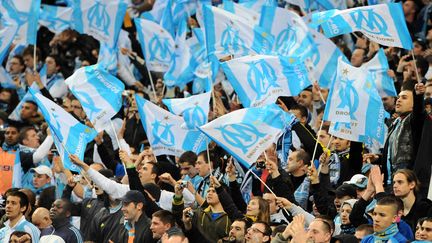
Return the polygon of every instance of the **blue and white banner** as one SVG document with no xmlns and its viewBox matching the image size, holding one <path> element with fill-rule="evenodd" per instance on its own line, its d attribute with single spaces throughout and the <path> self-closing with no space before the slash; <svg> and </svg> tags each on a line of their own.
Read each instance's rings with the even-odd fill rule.
<svg viewBox="0 0 432 243">
<path fill-rule="evenodd" d="M 0 65 L 0 84 L 2 88 L 11 88 L 16 89 L 16 86 L 9 74 L 3 67 L 3 66 Z"/>
<path fill-rule="evenodd" d="M 41 6 L 39 22 L 41 25 L 46 27 L 55 34 L 59 34 L 63 31 L 69 28 L 72 28 L 72 17 L 73 9 L 70 7 L 62 7 L 43 4 Z"/>
<path fill-rule="evenodd" d="M 113 116 L 117 114 L 122 105 L 122 93 L 124 90 L 124 84 L 114 76 L 110 74 L 101 67 L 97 65 L 84 67 L 79 69 L 65 81 L 73 95 L 79 100 L 88 118 L 98 132 L 102 131 Z"/>
<path fill-rule="evenodd" d="M 311 5 L 311 1 L 309 0 L 285 0 L 285 2 L 287 2 L 289 4 L 295 5 L 301 8 L 303 11 L 308 12 L 309 8 L 310 10 Z"/>
<path fill-rule="evenodd" d="M 261 17 L 261 11 L 258 12 L 237 3 L 235 3 L 231 0 L 224 0 L 223 3 L 223 9 L 243 18 L 248 22 L 253 24 L 253 26 L 258 25 Z"/>
<path fill-rule="evenodd" d="M 64 165 L 67 169 L 78 172 L 80 171 L 79 167 L 72 163 L 69 158 L 69 153 L 77 155 L 82 160 L 83 160 L 86 147 L 89 142 L 93 140 L 97 133 L 95 130 L 90 128 L 79 122 L 70 114 L 57 104 L 30 88 L 29 90 L 43 115 L 53 135 L 55 145 L 58 151 Z"/>
<path fill-rule="evenodd" d="M 339 57 L 346 58 L 340 49 L 329 39 L 319 32 L 312 29 L 309 29 L 316 46 L 317 50 L 311 57 L 312 65 L 311 71 L 318 82 L 320 87 L 324 88 L 328 88 L 334 79 L 336 75 L 336 69 L 338 62 Z"/>
<path fill-rule="evenodd" d="M 16 22 L 8 20 L 8 19 L 2 16 L 0 19 L 0 63 L 3 63 L 3 61 L 9 51 L 9 47 L 10 47 L 13 41 L 18 30 L 18 26 Z"/>
<path fill-rule="evenodd" d="M 317 3 L 319 9 L 329 10 L 334 9 L 343 10 L 347 8 L 347 5 L 346 0 L 316 0 L 316 4 Z"/>
<path fill-rule="evenodd" d="M 309 32 L 307 25 L 301 17 L 294 12 L 286 9 L 275 7 L 263 6 L 260 25 L 266 31 L 270 33 L 274 38 L 274 44 L 272 50 L 275 54 L 285 56 L 297 56 L 304 60 L 307 57 L 313 54 L 316 50 L 313 39 Z"/>
<path fill-rule="evenodd" d="M 270 52 L 273 44 L 273 39 L 270 34 L 260 27 L 248 22 L 242 17 L 216 7 L 204 5 L 203 10 L 207 51 L 209 55 L 213 54 L 220 58 L 231 55 L 242 56 L 254 53 L 264 54 Z"/>
<path fill-rule="evenodd" d="M 27 92 L 23 97 L 15 108 L 10 114 L 8 117 L 10 120 L 22 122 L 21 115 L 22 107 L 24 103 L 28 101 L 32 101 L 35 102 L 32 95 L 28 90 Z M 31 88 L 36 92 L 40 92 L 36 83 L 32 83 Z"/>
<path fill-rule="evenodd" d="M 119 34 L 127 8 L 127 2 L 123 0 L 88 0 L 84 1 L 78 0 L 74 0 L 73 9 L 73 13 L 74 27 L 78 32 L 87 34 L 92 36 L 98 40 L 106 43 L 109 47 L 113 47 L 116 45 Z"/>
<path fill-rule="evenodd" d="M 259 13 L 261 12 L 263 6 L 267 6 L 276 7 L 277 5 L 277 1 L 275 0 L 239 0 L 239 3 L 243 6 L 252 10 Z"/>
<path fill-rule="evenodd" d="M 16 1 L 8 0 L 0 1 L 0 11 L 1 15 L 11 21 L 15 22 L 18 27 L 18 31 L 15 37 L 15 43 L 21 43 L 27 45 L 36 43 L 36 38 L 38 26 L 38 22 L 40 10 L 41 0 L 22 0 Z"/>
<path fill-rule="evenodd" d="M 247 168 L 249 168 L 265 150 L 272 144 L 277 142 L 277 140 L 282 134 L 285 128 L 286 124 L 290 124 L 295 117 L 291 114 L 283 111 L 277 104 L 271 104 L 263 107 L 247 108 L 234 111 L 216 119 L 205 125 L 200 127 L 199 129 L 227 151 Z"/>
<path fill-rule="evenodd" d="M 169 0 L 156 0 L 153 5 L 152 9 L 150 11 L 146 11 L 142 13 L 140 17 L 157 23 L 160 23 L 162 16 L 163 13 L 167 6 Z"/>
<path fill-rule="evenodd" d="M 311 85 L 311 82 L 307 74 L 307 69 L 305 65 L 294 58 L 262 55 L 253 55 L 239 58 L 228 61 L 221 64 L 227 78 L 230 82 L 244 107 L 255 107 L 267 105 L 275 102 L 279 96 L 297 96 L 302 90 Z"/>
<path fill-rule="evenodd" d="M 312 19 L 313 25 L 321 25 L 325 35 L 330 38 L 335 36 L 358 31 L 362 32 L 369 39 L 382 45 L 389 46 L 399 47 L 410 50 L 413 48 L 412 40 L 406 24 L 404 15 L 401 3 L 390 3 L 386 4 L 383 4 L 346 9 L 347 10 L 330 10 L 313 14 Z"/>
<path fill-rule="evenodd" d="M 117 74 L 118 62 L 118 49 L 117 45 L 113 48 L 109 47 L 106 43 L 102 42 L 101 41 L 100 46 L 98 58 L 98 65 L 109 72 L 110 74 L 115 75 Z"/>
<path fill-rule="evenodd" d="M 365 68 L 356 68 L 351 66 L 341 59 L 339 59 L 337 71 L 337 76 L 330 89 L 329 98 L 327 102 L 323 119 L 332 122 L 332 126 L 330 130 L 333 135 L 353 141 L 360 141 L 365 142 L 367 139 L 372 138 L 383 144 L 385 136 L 385 122 L 384 124 L 385 111 L 380 97 L 377 90 L 374 82 L 368 72 Z"/>
<path fill-rule="evenodd" d="M 175 48 L 175 44 L 173 39 L 170 33 L 163 28 L 158 24 L 154 22 L 148 20 L 135 18 L 134 20 L 137 30 L 138 39 L 141 45 L 144 57 L 146 61 L 147 68 L 151 71 L 160 72 L 164 72 L 168 71 L 171 63 L 171 59 Z"/>
<path fill-rule="evenodd" d="M 195 95 L 185 98 L 163 99 L 162 102 L 167 106 L 171 113 L 177 115 L 182 116 L 185 122 L 186 126 L 190 129 L 194 129 L 207 123 L 208 120 L 209 106 L 211 96 L 211 92 L 206 92 L 206 93 Z"/>
<path fill-rule="evenodd" d="M 174 50 L 171 63 L 169 70 L 165 73 L 164 78 L 164 83 L 169 87 L 175 86 L 182 87 L 187 83 L 193 80 L 194 75 L 193 72 L 196 65 L 192 61 L 192 55 L 191 50 L 189 46 L 186 41 L 187 29 L 187 20 L 185 17 L 179 24 L 176 37 L 175 42 Z"/>
<path fill-rule="evenodd" d="M 205 150 L 207 145 L 207 140 L 204 134 L 197 130 L 190 130 L 183 125 L 184 121 L 182 117 L 173 114 L 161 108 L 147 100 L 135 94 L 135 97 L 142 124 L 146 132 L 147 137 L 152 148 L 153 152 L 156 156 L 163 155 L 170 155 L 179 156 L 186 151 L 192 151 L 197 154 L 200 152 Z"/>
<path fill-rule="evenodd" d="M 374 81 L 375 84 L 380 96 L 383 97 L 387 97 L 389 96 L 396 97 L 397 95 L 394 83 L 394 81 L 388 74 L 389 67 L 388 63 L 387 58 L 382 48 L 380 48 L 373 58 L 366 63 L 363 63 L 361 67 L 365 68 L 369 71 L 369 75 L 371 75 L 370 80 Z"/>
</svg>

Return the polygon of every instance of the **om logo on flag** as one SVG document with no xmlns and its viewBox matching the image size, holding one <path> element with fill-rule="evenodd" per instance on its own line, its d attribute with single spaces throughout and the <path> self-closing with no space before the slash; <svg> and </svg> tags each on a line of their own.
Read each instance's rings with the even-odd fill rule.
<svg viewBox="0 0 432 243">
<path fill-rule="evenodd" d="M 232 21 L 230 26 L 228 23 L 226 29 L 222 32 L 221 39 L 221 43 L 220 45 L 224 48 L 223 53 L 229 54 L 232 53 L 240 53 L 241 51 L 246 52 L 247 50 L 245 47 L 245 43 L 239 35 L 239 30 L 234 29 L 232 25 Z"/>
<path fill-rule="evenodd" d="M 153 128 L 152 131 L 154 138 L 154 142 L 155 144 L 160 143 L 166 146 L 174 146 L 175 144 L 175 138 L 174 134 L 171 130 L 171 128 L 175 125 L 166 123 L 167 124 L 162 124 L 161 121 L 155 120 L 153 124 L 152 123 Z M 168 120 L 168 116 L 163 119 Z"/>
<path fill-rule="evenodd" d="M 294 28 L 290 26 L 287 26 L 284 30 L 279 33 L 276 39 L 276 50 L 278 53 L 282 53 L 286 54 L 287 53 L 292 49 L 295 44 L 297 40 Z"/>
<path fill-rule="evenodd" d="M 276 83 L 277 77 L 275 72 L 271 65 L 264 60 L 260 60 L 247 63 L 245 64 L 249 65 L 249 69 L 247 75 L 247 80 L 249 84 L 257 95 L 259 100 L 263 95 L 267 94 L 268 90 L 272 87 L 278 87 L 280 86 Z"/>
<path fill-rule="evenodd" d="M 354 115 L 354 114 L 357 110 L 359 105 L 359 97 L 357 92 L 355 88 L 352 84 L 353 80 L 343 79 L 340 80 L 342 86 L 346 87 L 342 87 L 339 91 L 340 105 L 339 103 L 338 108 L 343 108 L 348 107 L 349 111 L 350 117 L 353 120 L 357 120 Z"/>
<path fill-rule="evenodd" d="M 197 103 L 195 103 L 195 106 L 187 109 L 183 111 L 183 117 L 189 129 L 195 129 L 195 127 L 204 125 L 206 123 L 206 119 L 207 115 L 200 106 L 199 107 Z"/>
<path fill-rule="evenodd" d="M 375 9 L 367 9 L 365 10 L 357 10 L 350 13 L 350 15 L 352 19 L 355 23 L 357 28 L 358 28 L 368 33 L 373 34 L 377 34 L 386 36 L 390 36 L 387 32 L 388 27 L 383 17 L 378 14 L 373 10 Z"/>
<path fill-rule="evenodd" d="M 158 35 L 156 34 L 150 39 L 149 43 L 150 61 L 166 62 L 170 62 L 171 61 L 172 53 L 170 47 L 169 39 L 167 38 L 162 38 Z"/>
<path fill-rule="evenodd" d="M 225 141 L 232 146 L 242 150 L 243 153 L 246 153 L 250 147 L 256 144 L 260 137 L 264 137 L 266 134 L 259 132 L 257 128 L 250 124 L 243 123 L 239 124 L 231 124 L 222 126 L 217 128 L 220 132 Z"/>
<path fill-rule="evenodd" d="M 89 22 L 90 27 L 98 30 L 103 32 L 107 35 L 109 35 L 108 29 L 109 31 L 110 21 L 111 21 L 108 13 L 106 9 L 106 5 L 101 3 L 97 0 L 96 2 L 89 10 L 87 14 L 87 18 Z"/>
</svg>

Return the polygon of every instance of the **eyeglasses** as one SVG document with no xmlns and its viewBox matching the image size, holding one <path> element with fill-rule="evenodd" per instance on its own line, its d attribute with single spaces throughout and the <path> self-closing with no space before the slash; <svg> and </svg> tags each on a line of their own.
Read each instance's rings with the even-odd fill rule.
<svg viewBox="0 0 432 243">
<path fill-rule="evenodd" d="M 265 235 L 265 233 L 258 229 L 253 227 L 251 227 L 246 230 L 249 231 L 250 230 L 254 233 L 260 233 L 264 235 Z"/>
</svg>

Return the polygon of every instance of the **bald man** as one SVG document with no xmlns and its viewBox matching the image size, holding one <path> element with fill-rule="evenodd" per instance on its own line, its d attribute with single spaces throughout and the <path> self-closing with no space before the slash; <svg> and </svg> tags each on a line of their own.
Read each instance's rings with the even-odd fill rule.
<svg viewBox="0 0 432 243">
<path fill-rule="evenodd" d="M 36 227 L 40 229 L 41 233 L 48 232 L 52 232 L 54 229 L 52 225 L 52 221 L 50 217 L 50 213 L 49 210 L 43 207 L 38 207 L 34 212 L 32 216 L 32 222 Z"/>
</svg>

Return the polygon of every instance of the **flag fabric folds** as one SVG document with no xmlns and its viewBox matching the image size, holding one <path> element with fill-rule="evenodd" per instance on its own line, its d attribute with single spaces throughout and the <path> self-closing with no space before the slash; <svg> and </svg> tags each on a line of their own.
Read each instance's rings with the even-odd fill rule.
<svg viewBox="0 0 432 243">
<path fill-rule="evenodd" d="M 382 102 L 375 85 L 374 80 L 371 80 L 372 75 L 368 75 L 368 70 L 364 67 L 356 68 L 348 64 L 340 58 L 338 62 L 337 75 L 331 86 L 328 101 L 326 105 L 323 120 L 332 121 L 331 129 L 333 135 L 353 141 L 358 141 L 365 142 L 370 138 L 374 139 L 382 144 L 385 137 L 385 125 L 384 121 L 385 111 Z"/>
<path fill-rule="evenodd" d="M 285 56 L 296 56 L 303 59 L 313 54 L 316 50 L 313 39 L 309 32 L 306 24 L 302 18 L 292 11 L 285 9 L 276 7 L 264 6 L 263 5 L 260 26 L 262 27 L 274 37 L 274 41 L 272 50 L 274 54 Z"/>
<path fill-rule="evenodd" d="M 147 67 L 150 71 L 161 72 L 165 72 L 169 69 L 175 45 L 173 38 L 169 32 L 156 23 L 145 19 L 139 19 L 135 18 L 135 24 L 137 27 L 137 33 L 138 39 L 140 43 L 146 63 Z"/>
<path fill-rule="evenodd" d="M 0 84 L 2 88 L 11 88 L 16 89 L 16 88 L 15 84 L 7 71 L 0 65 Z"/>
<path fill-rule="evenodd" d="M 190 130 L 183 125 L 184 121 L 182 117 L 173 114 L 161 108 L 147 100 L 135 94 L 135 96 L 141 121 L 154 154 L 157 156 L 162 155 L 170 155 L 179 156 L 186 151 L 192 151 L 197 154 L 206 149 L 207 144 L 205 135 L 197 130 Z"/>
<path fill-rule="evenodd" d="M 72 7 L 62 7 L 43 4 L 42 3 L 41 7 L 39 23 L 47 28 L 54 33 L 59 34 L 63 31 L 69 28 L 72 28 L 72 24 L 71 19 L 73 11 Z"/>
<path fill-rule="evenodd" d="M 120 109 L 122 105 L 122 93 L 124 89 L 124 84 L 118 79 L 110 74 L 98 65 L 84 67 L 79 69 L 65 81 L 73 95 L 79 100 L 88 118 L 98 132 L 102 131 L 105 127 L 105 126 Z"/>
<path fill-rule="evenodd" d="M 206 93 L 195 95 L 185 98 L 163 99 L 163 103 L 167 106 L 171 113 L 177 115 L 182 116 L 185 121 L 186 125 L 188 129 L 194 129 L 207 123 L 208 119 L 209 108 L 209 104 L 211 96 L 211 92 L 206 92 Z"/>
<path fill-rule="evenodd" d="M 77 155 L 82 161 L 83 159 L 85 150 L 88 143 L 94 139 L 97 134 L 95 130 L 90 128 L 79 122 L 70 114 L 61 107 L 39 93 L 30 88 L 29 90 L 43 115 L 53 135 L 55 145 L 58 151 L 64 165 L 67 169 L 78 172 L 80 171 L 79 167 L 72 163 L 69 158 L 69 153 Z"/>
<path fill-rule="evenodd" d="M 373 58 L 366 63 L 361 66 L 368 70 L 368 75 L 371 75 L 370 80 L 374 81 L 377 89 L 381 97 L 385 97 L 389 96 L 396 97 L 397 95 L 394 83 L 394 81 L 388 74 L 389 67 L 388 63 L 387 58 L 382 48 L 380 48 Z"/>
<path fill-rule="evenodd" d="M 9 50 L 9 48 L 13 41 L 18 30 L 18 26 L 16 22 L 8 20 L 8 19 L 2 16 L 0 19 L 0 63 L 2 63 Z"/>
<path fill-rule="evenodd" d="M 280 107 L 275 104 L 271 104 L 263 107 L 247 108 L 234 111 L 216 119 L 205 125 L 200 127 L 199 129 L 227 151 L 248 169 L 266 149 L 280 137 L 284 130 L 286 124 L 290 124 L 295 117 L 291 114 L 283 111 Z"/>
<path fill-rule="evenodd" d="M 310 79 L 308 78 L 306 65 L 295 58 L 261 55 L 253 55 L 239 58 L 228 61 L 221 64 L 227 78 L 231 83 L 239 98 L 244 107 L 255 107 L 270 104 L 275 102 L 279 96 L 296 96 L 305 88 L 311 85 Z"/>
<path fill-rule="evenodd" d="M 411 50 L 413 46 L 411 37 L 407 27 L 401 3 L 388 3 L 347 9 L 342 11 L 336 10 L 332 10 L 316 13 L 312 15 L 312 23 L 321 25 L 325 35 L 330 38 L 335 36 L 358 31 L 362 32 L 367 37 L 371 40 L 382 45 L 389 46 L 400 47 L 406 49 Z"/>
<path fill-rule="evenodd" d="M 259 26 L 253 26 L 253 24 L 248 22 L 242 17 L 216 7 L 204 5 L 203 10 L 204 19 L 206 44 L 208 55 L 214 54 L 219 58 L 231 55 L 242 56 L 254 53 L 265 54 L 271 50 L 273 41 L 269 33 Z"/>
<path fill-rule="evenodd" d="M 254 26 L 259 24 L 261 14 L 261 10 L 259 11 L 255 11 L 232 1 L 230 0 L 224 0 L 223 3 L 223 9 L 243 18 Z"/>
<path fill-rule="evenodd" d="M 0 1 L 0 12 L 3 17 L 7 19 L 11 22 L 15 22 L 18 28 L 18 32 L 16 33 L 15 40 L 16 43 L 21 43 L 26 45 L 31 44 L 35 45 L 38 26 L 38 22 L 40 10 L 41 0 L 23 0 L 15 1 L 9 0 Z"/>
<path fill-rule="evenodd" d="M 127 2 L 123 0 L 88 0 L 84 1 L 78 0 L 74 0 L 73 5 L 73 13 L 74 27 L 78 32 L 88 34 L 100 41 L 106 43 L 109 47 L 113 47 L 116 45 L 119 34 L 126 12 L 127 6 Z"/>
</svg>

